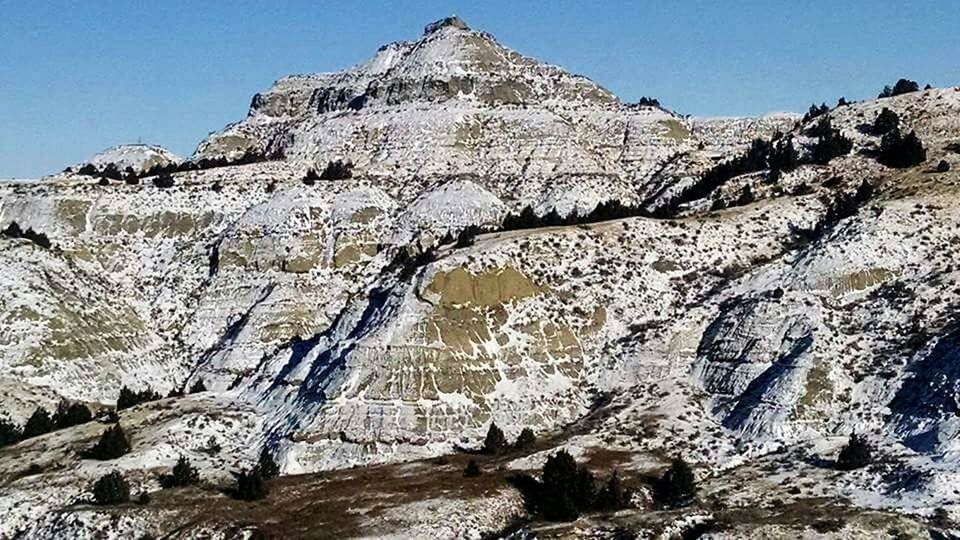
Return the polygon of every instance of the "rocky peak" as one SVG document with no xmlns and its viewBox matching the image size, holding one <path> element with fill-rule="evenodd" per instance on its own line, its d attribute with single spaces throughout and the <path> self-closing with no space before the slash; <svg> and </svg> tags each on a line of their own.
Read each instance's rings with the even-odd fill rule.
<svg viewBox="0 0 960 540">
<path fill-rule="evenodd" d="M 462 30 L 470 30 L 467 24 L 461 19 L 455 15 L 453 16 L 444 18 L 426 25 L 424 29 L 424 35 L 429 35 L 444 28 L 449 27 L 456 28 Z"/>
</svg>

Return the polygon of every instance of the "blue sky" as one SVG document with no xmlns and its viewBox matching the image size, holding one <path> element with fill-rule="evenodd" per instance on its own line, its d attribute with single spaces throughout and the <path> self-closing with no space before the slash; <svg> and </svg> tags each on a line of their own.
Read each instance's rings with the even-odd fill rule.
<svg viewBox="0 0 960 540">
<path fill-rule="evenodd" d="M 504 45 L 595 79 L 629 102 L 647 94 L 679 112 L 703 116 L 748 115 L 805 108 L 812 101 L 834 103 L 839 96 L 867 99 L 900 76 L 939 86 L 960 85 L 960 9 L 953 1 L 795 1 L 530 2 L 519 0 L 476 2 L 402 1 L 385 2 L 249 1 L 50 1 L 0 0 L 0 177 L 33 177 L 53 172 L 114 144 L 141 141 L 163 145 L 184 156 L 207 134 L 243 117 L 252 95 L 285 74 L 338 70 L 368 58 L 385 42 L 418 37 L 427 22 L 458 13 L 471 27 L 493 33 Z"/>
</svg>

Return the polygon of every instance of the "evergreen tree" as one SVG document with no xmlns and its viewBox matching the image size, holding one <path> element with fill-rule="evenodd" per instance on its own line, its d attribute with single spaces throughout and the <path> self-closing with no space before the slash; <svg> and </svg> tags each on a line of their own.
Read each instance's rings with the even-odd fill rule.
<svg viewBox="0 0 960 540">
<path fill-rule="evenodd" d="M 23 438 L 26 439 L 49 433 L 56 428 L 49 414 L 43 407 L 36 409 L 26 422 L 23 428 Z"/>
<path fill-rule="evenodd" d="M 243 470 L 238 473 L 234 473 L 237 483 L 235 494 L 236 498 L 243 500 L 250 501 L 262 499 L 268 495 L 269 491 L 259 467 L 255 467 L 249 471 Z"/>
<path fill-rule="evenodd" d="M 20 441 L 23 437 L 20 427 L 5 417 L 0 417 L 0 447 L 2 447 L 14 444 Z"/>
<path fill-rule="evenodd" d="M 161 485 L 166 488 L 183 487 L 193 485 L 199 483 L 199 476 L 198 472 L 189 462 L 185 457 L 181 455 L 176 464 L 172 469 L 171 473 L 167 475 L 163 475 L 160 479 Z"/>
<path fill-rule="evenodd" d="M 944 173 L 949 171 L 950 169 L 950 164 L 945 160 L 940 160 L 937 166 L 936 171 L 939 173 Z"/>
<path fill-rule="evenodd" d="M 521 450 L 525 450 L 533 447 L 536 443 L 536 436 L 530 428 L 523 428 L 514 444 L 514 448 Z"/>
<path fill-rule="evenodd" d="M 896 168 L 905 168 L 921 164 L 926 158 L 926 151 L 920 140 L 913 131 L 904 138 L 899 129 L 893 129 L 882 137 L 878 158 L 879 162 L 889 167 Z"/>
<path fill-rule="evenodd" d="M 53 417 L 53 422 L 57 429 L 62 429 L 82 424 L 90 421 L 93 417 L 92 413 L 86 405 L 77 402 L 69 403 L 65 401 L 61 401 Z"/>
<path fill-rule="evenodd" d="M 491 424 L 486 435 L 482 451 L 487 454 L 500 454 L 507 448 L 508 444 L 502 430 L 492 421 Z"/>
<path fill-rule="evenodd" d="M 884 107 L 875 120 L 872 129 L 872 133 L 879 135 L 883 135 L 899 127 L 899 118 L 897 114 L 888 108 Z"/>
<path fill-rule="evenodd" d="M 273 456 L 265 446 L 259 455 L 258 466 L 264 479 L 270 479 L 278 477 L 280 473 L 279 468 L 275 461 Z"/>
<path fill-rule="evenodd" d="M 682 458 L 677 457 L 672 462 L 670 467 L 659 481 L 656 490 L 657 498 L 667 506 L 679 506 L 687 503 L 695 495 L 696 489 L 695 478 L 692 469 Z"/>
<path fill-rule="evenodd" d="M 864 437 L 853 433 L 850 438 L 847 445 L 842 448 L 838 456 L 836 464 L 838 469 L 843 470 L 852 470 L 864 467 L 868 465 L 872 462 L 872 449 Z"/>
<path fill-rule="evenodd" d="M 96 504 L 105 505 L 116 504 L 130 501 L 130 489 L 128 484 L 119 471 L 113 471 L 103 476 L 96 481 L 92 488 L 93 497 Z"/>
<path fill-rule="evenodd" d="M 463 476 L 468 478 L 472 477 L 476 477 L 481 476 L 482 472 L 475 460 L 470 459 L 468 463 L 463 472 Z"/>
<path fill-rule="evenodd" d="M 101 461 L 115 459 L 128 453 L 131 448 L 128 440 L 120 424 L 116 424 L 104 431 L 96 445 L 95 445 L 86 452 L 85 457 Z"/>
<path fill-rule="evenodd" d="M 98 181 L 98 185 L 103 186 L 107 186 L 111 183 L 110 182 L 107 178 L 108 177 L 101 177 Z"/>
</svg>

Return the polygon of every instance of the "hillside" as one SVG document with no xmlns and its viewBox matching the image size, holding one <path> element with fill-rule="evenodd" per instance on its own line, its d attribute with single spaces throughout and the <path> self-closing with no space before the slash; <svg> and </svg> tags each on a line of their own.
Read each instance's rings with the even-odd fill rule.
<svg viewBox="0 0 960 540">
<path fill-rule="evenodd" d="M 681 535 L 699 533 L 718 537 L 920 537 L 949 533 L 960 514 L 957 455 L 958 247 L 960 243 L 960 88 L 927 89 L 839 106 L 816 114 L 720 119 L 695 119 L 652 105 L 627 104 L 589 80 L 514 52 L 455 17 L 432 23 L 416 41 L 386 44 L 370 60 L 338 73 L 289 76 L 253 98 L 247 117 L 213 134 L 185 162 L 158 147 L 120 146 L 90 159 L 97 172 L 75 167 L 39 182 L 0 182 L 0 228 L 34 232 L 0 236 L 0 415 L 20 426 L 41 406 L 52 412 L 64 398 L 102 412 L 99 418 L 0 448 L 0 537 L 154 537 L 202 538 L 387 536 L 414 537 Z M 593 513 L 571 524 L 551 525 L 535 517 L 508 476 L 535 471 L 559 448 L 603 477 L 615 468 L 636 491 L 633 509 Z M 132 451 L 102 462 L 83 455 L 104 430 L 123 386 L 168 396 L 118 411 Z M 245 503 L 228 497 L 233 471 L 252 466 L 265 447 L 282 471 L 265 502 Z M 700 490 L 682 509 L 659 506 L 653 481 L 678 455 L 691 464 Z M 150 492 L 149 504 L 90 505 L 89 485 L 112 469 L 121 471 L 135 493 Z M 496 456 L 475 455 L 492 421 L 513 441 L 525 427 L 537 434 L 537 445 Z M 866 436 L 875 457 L 867 467 L 839 472 L 836 457 L 853 432 Z M 161 489 L 160 477 L 183 456 L 199 469 L 201 487 Z M 873 126 L 884 108 L 895 113 L 898 137 Z M 120 181 L 99 179 L 110 163 L 135 173 Z M 910 132 L 922 141 L 923 155 L 899 150 Z M 460 474 L 472 457 L 485 472 L 475 481 Z"/>
</svg>

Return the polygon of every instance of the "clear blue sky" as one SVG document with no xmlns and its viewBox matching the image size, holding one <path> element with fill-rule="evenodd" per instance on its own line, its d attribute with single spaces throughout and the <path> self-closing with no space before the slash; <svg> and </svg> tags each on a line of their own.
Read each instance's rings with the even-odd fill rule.
<svg viewBox="0 0 960 540">
<path fill-rule="evenodd" d="M 704 116 L 747 115 L 805 108 L 812 101 L 834 103 L 838 97 L 867 98 L 902 76 L 939 86 L 960 84 L 960 6 L 954 0 L 930 1 L 681 1 L 644 2 L 582 1 L 529 2 L 518 0 L 475 2 L 400 1 L 374 2 L 160 0 L 151 2 L 0 0 L 0 177 L 30 177 L 51 173 L 114 144 L 138 141 L 161 144 L 184 156 L 208 133 L 244 117 L 251 96 L 285 74 L 338 70 L 368 58 L 384 42 L 418 37 L 427 22 L 458 13 L 471 27 L 491 32 L 505 45 L 594 79 L 628 101 L 650 94 L 678 112 Z"/>
</svg>

